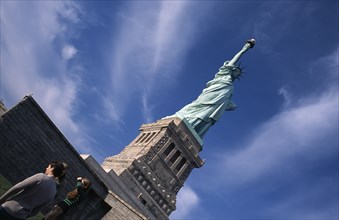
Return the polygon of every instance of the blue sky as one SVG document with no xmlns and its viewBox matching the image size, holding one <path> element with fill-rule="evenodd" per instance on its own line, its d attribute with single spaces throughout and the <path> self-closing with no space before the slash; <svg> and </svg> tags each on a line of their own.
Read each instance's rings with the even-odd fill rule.
<svg viewBox="0 0 339 220">
<path fill-rule="evenodd" d="M 9 109 L 27 94 L 33 93 L 34 98 L 73 145 L 80 153 L 91 154 L 101 163 L 105 157 L 116 155 L 138 135 L 140 124 L 151 122 L 172 114 L 195 99 L 225 60 L 231 59 L 242 47 L 247 39 L 256 38 L 257 45 L 245 54 L 241 60 L 246 72 L 241 81 L 236 81 L 233 100 L 239 107 L 234 111 L 225 113 L 219 122 L 212 127 L 204 138 L 204 146 L 200 156 L 207 161 L 202 168 L 194 170 L 179 193 L 177 200 L 177 210 L 171 214 L 170 219 L 258 219 L 317 220 L 338 219 L 338 77 L 339 1 L 313 1 L 1 1 L 1 54 L 0 97 Z"/>
</svg>

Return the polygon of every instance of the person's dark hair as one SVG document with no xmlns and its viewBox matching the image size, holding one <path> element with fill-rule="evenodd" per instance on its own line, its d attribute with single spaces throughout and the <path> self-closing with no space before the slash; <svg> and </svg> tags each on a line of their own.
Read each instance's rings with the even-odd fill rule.
<svg viewBox="0 0 339 220">
<path fill-rule="evenodd" d="M 64 168 L 62 173 L 56 178 L 57 182 L 57 184 L 60 184 L 65 177 L 66 172 L 68 165 L 67 163 L 63 162 L 63 166 Z"/>
<path fill-rule="evenodd" d="M 50 164 L 51 167 L 54 168 L 52 172 L 54 177 L 58 177 L 62 175 L 64 175 L 64 168 L 65 170 L 64 164 L 60 161 L 52 161 Z"/>
</svg>

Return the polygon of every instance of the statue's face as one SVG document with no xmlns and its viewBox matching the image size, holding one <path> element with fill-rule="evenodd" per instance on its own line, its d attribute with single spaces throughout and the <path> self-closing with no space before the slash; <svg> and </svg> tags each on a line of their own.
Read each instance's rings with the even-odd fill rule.
<svg viewBox="0 0 339 220">
<path fill-rule="evenodd" d="M 231 74 L 234 79 L 239 78 L 240 77 L 242 73 L 241 69 L 237 67 L 233 67 L 232 70 Z"/>
</svg>

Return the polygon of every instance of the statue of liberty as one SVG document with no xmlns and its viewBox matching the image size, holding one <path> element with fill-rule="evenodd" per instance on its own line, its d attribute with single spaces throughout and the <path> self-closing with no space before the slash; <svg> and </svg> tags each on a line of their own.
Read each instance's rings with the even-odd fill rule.
<svg viewBox="0 0 339 220">
<path fill-rule="evenodd" d="M 249 39 L 245 44 L 243 48 L 236 54 L 232 60 L 226 62 L 220 67 L 213 80 L 209 81 L 206 85 L 202 92 L 196 100 L 185 106 L 180 110 L 173 115 L 165 117 L 167 118 L 172 117 L 178 117 L 187 121 L 194 129 L 201 138 L 205 135 L 209 128 L 217 122 L 221 117 L 225 111 L 235 110 L 236 106 L 231 100 L 233 92 L 233 84 L 234 80 L 240 77 L 242 73 L 242 69 L 236 65 L 237 62 L 244 53 L 249 49 L 254 47 L 255 43 L 255 39 Z"/>
</svg>

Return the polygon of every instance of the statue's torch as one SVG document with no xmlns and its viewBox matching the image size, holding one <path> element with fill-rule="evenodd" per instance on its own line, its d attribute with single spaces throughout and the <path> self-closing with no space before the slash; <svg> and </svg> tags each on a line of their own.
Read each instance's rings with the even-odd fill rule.
<svg viewBox="0 0 339 220">
<path fill-rule="evenodd" d="M 255 44 L 255 39 L 250 39 L 246 41 L 245 45 L 242 49 L 242 50 L 237 53 L 231 61 L 227 64 L 228 66 L 235 65 L 235 64 L 240 58 L 249 48 L 253 48 Z"/>
</svg>

